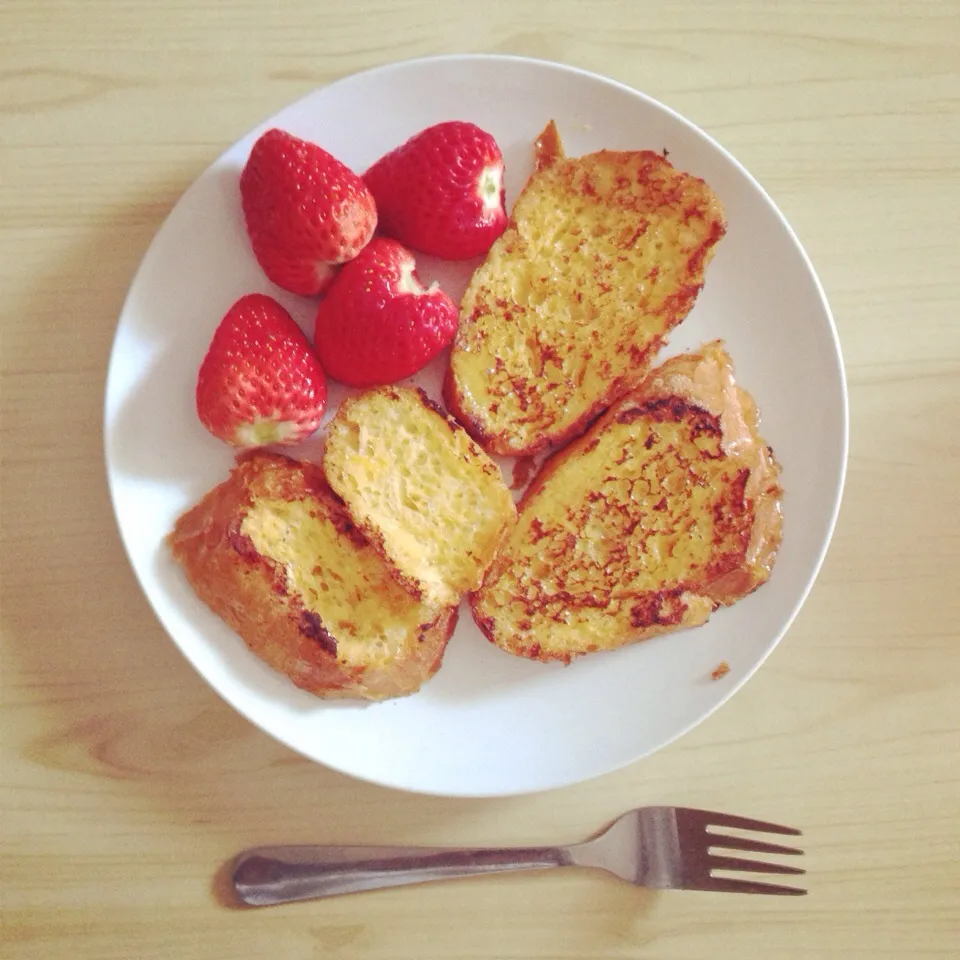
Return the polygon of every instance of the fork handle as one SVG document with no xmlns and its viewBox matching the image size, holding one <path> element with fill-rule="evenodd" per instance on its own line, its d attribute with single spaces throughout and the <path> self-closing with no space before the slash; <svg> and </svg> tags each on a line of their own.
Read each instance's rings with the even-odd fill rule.
<svg viewBox="0 0 960 960">
<path fill-rule="evenodd" d="M 254 848 L 244 852 L 235 860 L 232 877 L 234 888 L 242 901 L 252 906 L 263 906 L 397 886 L 501 872 L 542 869 L 570 865 L 569 855 L 564 847 L 462 848 L 292 845 Z"/>
</svg>

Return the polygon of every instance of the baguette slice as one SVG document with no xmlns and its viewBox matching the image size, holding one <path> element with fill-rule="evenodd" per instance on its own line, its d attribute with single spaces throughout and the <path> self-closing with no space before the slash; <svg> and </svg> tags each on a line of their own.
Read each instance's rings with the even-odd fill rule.
<svg viewBox="0 0 960 960">
<path fill-rule="evenodd" d="M 695 353 L 669 359 L 595 423 L 589 432 L 547 461 L 522 502 L 518 523 L 472 601 L 473 614 L 482 631 L 501 648 L 521 657 L 569 662 L 572 658 L 704 623 L 717 606 L 733 604 L 769 578 L 781 537 L 779 468 L 758 432 L 757 411 L 750 397 L 734 383 L 731 361 L 719 341 Z"/>
<path fill-rule="evenodd" d="M 437 608 L 419 601 L 396 583 L 376 550 L 361 535 L 315 465 L 272 454 L 256 453 L 241 457 L 227 480 L 206 494 L 198 504 L 179 519 L 168 539 L 173 553 L 200 599 L 240 635 L 251 651 L 298 686 L 319 696 L 378 700 L 412 693 L 439 668 L 445 648 L 456 622 L 457 607 Z"/>
<path fill-rule="evenodd" d="M 721 204 L 704 181 L 673 168 L 662 155 L 649 151 L 601 151 L 576 158 L 566 158 L 552 120 L 538 139 L 536 168 L 515 204 L 508 227 L 473 276 L 461 303 L 461 317 L 443 393 L 448 407 L 489 453 L 525 456 L 578 435 L 591 419 L 642 379 L 670 331 L 688 315 L 703 284 L 706 267 L 726 228 Z"/>
<path fill-rule="evenodd" d="M 343 500 L 352 518 L 388 563 L 398 581 L 429 604 L 444 606 L 458 603 L 463 596 L 479 586 L 503 538 L 516 521 L 516 506 L 498 468 L 458 424 L 428 399 L 422 390 L 387 386 L 344 401 L 331 422 L 322 463 L 330 485 Z"/>
</svg>

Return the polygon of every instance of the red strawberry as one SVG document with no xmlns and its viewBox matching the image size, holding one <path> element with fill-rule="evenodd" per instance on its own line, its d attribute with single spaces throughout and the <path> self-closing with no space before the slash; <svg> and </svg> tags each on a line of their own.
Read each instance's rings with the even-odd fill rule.
<svg viewBox="0 0 960 960">
<path fill-rule="evenodd" d="M 450 121 L 427 128 L 376 162 L 364 175 L 364 180 L 375 198 L 381 231 L 405 244 L 443 259 L 460 260 L 484 254 L 505 229 L 507 218 L 504 207 L 503 164 L 501 153 L 493 137 L 469 122 Z"/>
<path fill-rule="evenodd" d="M 306 337 L 286 310 L 272 298 L 261 294 L 250 294 L 239 299 L 229 310 L 217 328 L 199 371 L 196 392 L 197 413 L 204 426 L 215 436 L 233 446 L 242 448 L 298 442 L 317 430 L 325 408 L 327 390 L 324 372 Z"/>
<path fill-rule="evenodd" d="M 376 227 L 377 215 L 373 198 L 359 177 L 322 148 L 275 128 L 262 135 L 253 147 L 240 179 L 240 189 L 247 230 L 256 258 L 270 281 L 299 295 L 313 295 L 322 291 L 333 278 L 336 265 L 352 259 L 368 243 Z"/>
<path fill-rule="evenodd" d="M 378 236 L 352 261 L 343 267 L 320 304 L 315 323 L 314 340 L 317 352 L 328 374 L 343 383 L 357 387 L 394 383 L 417 372 L 451 342 L 458 325 L 458 309 L 454 302 L 434 284 L 426 290 L 416 277 L 414 256 L 396 241 Z"/>
</svg>

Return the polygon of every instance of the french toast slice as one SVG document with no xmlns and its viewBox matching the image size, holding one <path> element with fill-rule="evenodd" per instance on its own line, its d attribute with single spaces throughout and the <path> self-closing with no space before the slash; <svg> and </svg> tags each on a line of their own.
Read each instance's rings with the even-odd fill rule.
<svg viewBox="0 0 960 960">
<path fill-rule="evenodd" d="M 298 686 L 318 696 L 378 700 L 413 693 L 437 670 L 457 619 L 457 607 L 438 608 L 421 602 L 396 582 L 378 553 L 356 527 L 316 465 L 260 452 L 241 456 L 228 479 L 206 494 L 198 504 L 179 518 L 167 541 L 197 595 L 241 637 L 251 651 Z"/>
<path fill-rule="evenodd" d="M 661 154 L 649 151 L 601 151 L 575 158 L 565 157 L 555 124 L 551 121 L 536 142 L 536 168 L 515 203 L 508 226 L 473 276 L 461 302 L 461 317 L 444 386 L 445 404 L 488 452 L 501 455 L 530 455 L 550 445 L 559 445 L 583 430 L 589 421 L 643 378 L 670 331 L 687 316 L 703 284 L 706 267 L 726 227 L 721 203 L 704 181 L 674 168 Z"/>
<path fill-rule="evenodd" d="M 667 360 L 599 419 L 587 433 L 547 460 L 522 500 L 518 522 L 471 602 L 476 622 L 489 639 L 511 654 L 543 661 L 563 661 L 704 623 L 718 605 L 731 605 L 769 579 L 781 536 L 779 467 L 758 433 L 758 415 L 751 397 L 735 383 L 730 359 L 720 342 L 712 342 L 693 353 Z"/>
<path fill-rule="evenodd" d="M 463 596 L 479 586 L 503 538 L 516 521 L 516 507 L 498 466 L 485 454 L 458 423 L 417 388 L 385 386 L 343 401 L 329 427 L 322 465 L 331 487 L 343 500 L 349 514 L 388 563 L 398 581 L 429 604 L 443 606 L 458 603 Z"/>
</svg>

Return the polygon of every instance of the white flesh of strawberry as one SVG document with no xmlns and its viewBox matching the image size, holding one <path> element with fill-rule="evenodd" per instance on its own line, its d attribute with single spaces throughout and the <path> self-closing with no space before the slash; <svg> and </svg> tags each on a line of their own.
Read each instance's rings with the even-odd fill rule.
<svg viewBox="0 0 960 960">
<path fill-rule="evenodd" d="M 234 432 L 233 447 L 248 448 L 266 446 L 294 441 L 300 438 L 300 427 L 294 422 L 264 418 L 259 418 L 255 421 L 239 425 Z"/>
<path fill-rule="evenodd" d="M 493 214 L 499 211 L 501 207 L 501 193 L 503 181 L 503 171 L 498 163 L 484 168 L 481 174 L 478 185 L 478 192 L 483 202 L 485 212 Z"/>
<path fill-rule="evenodd" d="M 410 258 L 402 263 L 400 267 L 400 278 L 397 284 L 397 294 L 423 295 L 432 293 L 440 287 L 437 282 L 432 283 L 429 288 L 425 288 L 418 280 L 415 275 L 416 265 L 414 259 Z"/>
</svg>

